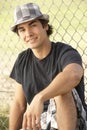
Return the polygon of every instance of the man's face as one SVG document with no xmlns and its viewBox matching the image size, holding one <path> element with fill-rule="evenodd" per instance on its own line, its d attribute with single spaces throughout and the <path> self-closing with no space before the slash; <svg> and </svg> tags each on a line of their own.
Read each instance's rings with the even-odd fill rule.
<svg viewBox="0 0 87 130">
<path fill-rule="evenodd" d="M 39 47 L 43 45 L 41 44 L 44 44 L 47 40 L 48 39 L 47 32 L 46 32 L 48 29 L 48 25 L 46 25 L 43 27 L 39 20 L 36 20 L 32 21 L 20 24 L 19 26 L 18 24 L 17 30 L 18 28 L 18 33 L 21 39 L 29 45 L 29 48 L 34 49 L 38 48 Z"/>
</svg>

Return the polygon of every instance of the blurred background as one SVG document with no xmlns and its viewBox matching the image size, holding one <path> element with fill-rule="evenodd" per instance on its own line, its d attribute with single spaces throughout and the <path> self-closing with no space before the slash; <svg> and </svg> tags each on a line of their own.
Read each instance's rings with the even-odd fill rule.
<svg viewBox="0 0 87 130">
<path fill-rule="evenodd" d="M 59 41 L 64 42 L 71 45 L 78 50 L 81 56 L 82 56 L 84 70 L 85 94 L 85 100 L 87 100 L 87 93 L 86 95 L 87 87 L 87 0 L 31 0 L 0 0 L 0 130 L 8 130 L 8 126 L 9 110 L 13 100 L 15 89 L 15 81 L 9 78 L 10 73 L 12 69 L 14 63 L 16 59 L 18 54 L 22 51 L 27 48 L 25 44 L 23 43 L 22 42 L 17 35 L 10 31 L 10 28 L 13 24 L 14 23 L 13 18 L 14 10 L 16 6 L 22 4 L 30 2 L 34 2 L 38 4 L 40 7 L 42 12 L 50 15 L 50 24 L 52 24 L 54 29 L 54 32 L 50 38 L 51 40 L 55 41 Z"/>
</svg>

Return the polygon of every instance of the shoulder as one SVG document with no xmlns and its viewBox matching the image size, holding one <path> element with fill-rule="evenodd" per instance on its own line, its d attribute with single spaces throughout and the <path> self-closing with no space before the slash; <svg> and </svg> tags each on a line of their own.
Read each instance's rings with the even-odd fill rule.
<svg viewBox="0 0 87 130">
<path fill-rule="evenodd" d="M 25 56 L 30 54 L 31 51 L 28 47 L 28 49 L 23 51 L 19 53 L 18 57 L 20 58 L 25 57 Z"/>
<path fill-rule="evenodd" d="M 57 53 L 59 54 L 57 55 L 64 55 L 62 54 L 67 53 L 71 51 L 76 51 L 77 53 L 77 50 L 70 45 L 65 43 L 59 42 L 54 43 L 53 41 L 52 46 L 53 44 L 53 50 Z"/>
<path fill-rule="evenodd" d="M 66 60 L 64 59 L 69 60 L 75 60 L 76 62 L 77 59 L 81 61 L 81 57 L 80 54 L 76 49 L 69 45 L 65 43 L 57 42 L 58 43 L 53 43 L 53 46 L 54 50 L 53 48 L 55 56 L 59 57 L 57 58 L 61 60 L 63 59 L 64 62 Z"/>
<path fill-rule="evenodd" d="M 31 54 L 31 50 L 30 49 L 26 49 L 28 50 L 25 50 L 20 53 L 19 54 L 16 61 L 17 64 L 22 64 L 26 62 L 27 59 L 28 61 L 28 57 L 29 58 Z"/>
<path fill-rule="evenodd" d="M 56 48 L 61 50 L 66 49 L 75 49 L 73 47 L 68 44 L 60 42 L 55 42 L 57 43 L 52 42 L 53 46 Z"/>
</svg>

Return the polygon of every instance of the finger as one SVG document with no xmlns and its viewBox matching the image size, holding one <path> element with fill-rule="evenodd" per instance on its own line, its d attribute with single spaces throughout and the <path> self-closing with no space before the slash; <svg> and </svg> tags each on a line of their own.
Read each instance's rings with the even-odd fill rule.
<svg viewBox="0 0 87 130">
<path fill-rule="evenodd" d="M 32 117 L 33 116 L 29 115 L 27 117 L 27 128 L 30 130 L 32 130 Z"/>
<path fill-rule="evenodd" d="M 26 112 L 23 117 L 23 121 L 22 126 L 23 130 L 26 130 L 27 126 L 27 119 Z"/>
<path fill-rule="evenodd" d="M 41 127 L 40 123 L 39 123 L 35 125 L 35 129 L 36 128 L 40 129 Z"/>
<path fill-rule="evenodd" d="M 33 130 L 39 130 L 38 124 L 36 124 L 36 120 L 35 115 L 32 119 L 32 126 Z"/>
<path fill-rule="evenodd" d="M 33 129 L 36 125 L 36 119 L 34 115 L 32 118 L 32 127 Z"/>
<path fill-rule="evenodd" d="M 36 122 L 36 127 L 41 128 L 40 117 L 37 117 Z"/>
<path fill-rule="evenodd" d="M 33 130 L 40 130 L 41 128 L 39 123 L 37 124 L 35 124 L 33 128 Z"/>
</svg>

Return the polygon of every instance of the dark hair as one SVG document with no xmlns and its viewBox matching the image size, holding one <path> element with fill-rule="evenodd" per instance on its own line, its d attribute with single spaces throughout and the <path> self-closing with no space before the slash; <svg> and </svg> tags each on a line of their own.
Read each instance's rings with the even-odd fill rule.
<svg viewBox="0 0 87 130">
<path fill-rule="evenodd" d="M 53 29 L 52 25 L 49 24 L 48 23 L 49 22 L 48 21 L 40 19 L 39 20 L 44 28 L 45 24 L 46 26 L 48 24 L 48 26 L 48 28 L 47 33 L 48 37 L 53 33 Z"/>
<path fill-rule="evenodd" d="M 52 25 L 48 24 L 48 21 L 40 19 L 39 20 L 41 23 L 44 29 L 44 26 L 48 25 L 48 28 L 47 33 L 48 37 L 53 33 L 53 29 Z M 16 25 L 15 31 L 17 34 L 18 35 L 19 35 L 18 32 L 17 26 Z"/>
</svg>

